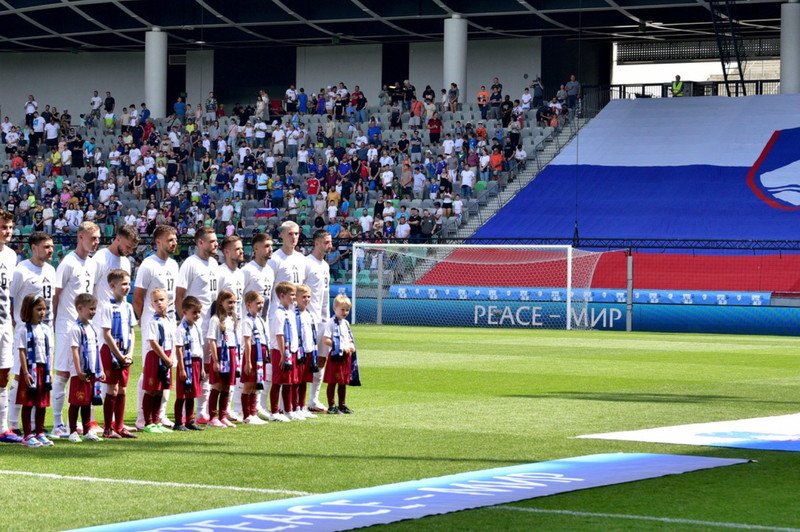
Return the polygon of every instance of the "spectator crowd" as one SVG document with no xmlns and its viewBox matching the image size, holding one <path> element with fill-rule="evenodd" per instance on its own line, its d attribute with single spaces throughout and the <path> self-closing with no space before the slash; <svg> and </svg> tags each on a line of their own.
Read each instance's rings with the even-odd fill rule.
<svg viewBox="0 0 800 532">
<path fill-rule="evenodd" d="M 576 106 L 582 90 L 574 75 L 547 104 L 541 79 L 537 76 L 519 98 L 512 101 L 498 78 L 493 79 L 488 92 L 483 86 L 472 104 L 453 83 L 438 96 L 429 84 L 420 93 L 409 80 L 383 86 L 374 105 L 357 85 L 350 89 L 342 82 L 310 93 L 290 85 L 277 103 L 261 90 L 254 106 L 236 104 L 228 116 L 212 92 L 194 107 L 178 96 L 168 119 L 153 119 L 145 103 L 119 106 L 111 93 L 93 93 L 86 112 L 76 117 L 54 105 L 40 106 L 32 94 L 24 104 L 24 123 L 16 125 L 6 116 L 0 125 L 5 154 L 0 185 L 0 199 L 15 218 L 17 236 L 41 230 L 52 234 L 66 251 L 83 221 L 94 221 L 108 237 L 123 221 L 147 237 L 160 225 L 173 225 L 183 238 L 176 254 L 191 255 L 191 238 L 200 227 L 212 227 L 219 235 L 248 237 L 261 232 L 271 232 L 276 239 L 278 223 L 289 219 L 300 224 L 306 237 L 316 228 L 326 228 L 337 241 L 360 239 L 430 241 L 450 218 L 460 225 L 466 206 L 489 181 L 511 180 L 529 156 L 522 148 L 521 135 L 527 124 L 554 127 Z M 136 251 L 139 261 L 153 250 L 144 244 Z"/>
</svg>

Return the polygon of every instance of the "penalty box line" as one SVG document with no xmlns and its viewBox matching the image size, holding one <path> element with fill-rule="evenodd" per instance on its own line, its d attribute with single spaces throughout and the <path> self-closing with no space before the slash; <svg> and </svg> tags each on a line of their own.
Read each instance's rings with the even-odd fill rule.
<svg viewBox="0 0 800 532">
<path fill-rule="evenodd" d="M 279 494 L 300 496 L 313 495 L 313 493 L 299 491 L 275 489 L 251 488 L 246 487 L 230 486 L 209 485 L 186 483 L 164 482 L 129 479 L 119 479 L 103 478 L 80 476 L 70 476 L 54 474 L 26 472 L 24 471 L 0 470 L 0 475 L 19 476 L 35 477 L 51 479 L 101 483 L 112 483 L 134 485 L 154 486 L 199 489 L 220 490 L 274 494 Z"/>
<path fill-rule="evenodd" d="M 779 527 L 734 523 L 697 520 L 624 514 L 612 514 L 564 510 L 531 508 L 508 506 L 496 506 L 490 508 L 493 509 L 541 514 L 553 514 L 570 516 L 575 517 L 586 517 L 648 521 L 675 524 L 697 525 L 698 526 L 760 531 L 779 532 L 800 532 L 799 528 Z"/>
</svg>

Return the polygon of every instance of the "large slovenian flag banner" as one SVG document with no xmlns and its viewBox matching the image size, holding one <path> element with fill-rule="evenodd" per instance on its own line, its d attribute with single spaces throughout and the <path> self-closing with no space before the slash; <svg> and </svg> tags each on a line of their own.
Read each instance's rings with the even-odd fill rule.
<svg viewBox="0 0 800 532">
<path fill-rule="evenodd" d="M 572 237 L 575 227 L 576 212 L 581 238 L 728 239 L 755 239 L 778 240 L 800 238 L 800 99 L 800 94 L 736 98 L 712 97 L 623 100 L 613 101 L 591 121 L 549 166 L 474 236 L 480 238 Z"/>
</svg>

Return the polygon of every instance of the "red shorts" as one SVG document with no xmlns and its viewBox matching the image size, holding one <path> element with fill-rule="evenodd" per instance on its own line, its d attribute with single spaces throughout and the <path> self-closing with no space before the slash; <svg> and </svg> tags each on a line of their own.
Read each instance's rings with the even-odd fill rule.
<svg viewBox="0 0 800 532">
<path fill-rule="evenodd" d="M 272 383 L 281 385 L 286 384 L 296 384 L 299 382 L 297 370 L 296 353 L 291 353 L 291 358 L 292 366 L 291 370 L 286 371 L 280 367 L 281 358 L 282 358 L 280 351 L 273 349 L 271 352 L 272 378 Z"/>
<path fill-rule="evenodd" d="M 41 408 L 45 408 L 50 406 L 50 391 L 44 392 L 46 368 L 45 364 L 39 363 L 34 370 L 36 374 L 37 384 L 37 394 L 27 394 L 27 386 L 20 377 L 16 398 L 16 404 L 21 406 Z"/>
<path fill-rule="evenodd" d="M 298 364 L 298 383 L 313 383 L 314 374 L 310 372 L 311 366 L 311 355 L 306 353 L 305 362 L 302 364 Z"/>
<path fill-rule="evenodd" d="M 237 368 L 235 352 L 235 348 L 230 348 L 231 355 L 229 355 L 230 361 L 230 373 L 223 377 L 218 371 L 216 372 L 212 370 L 209 373 L 209 381 L 211 385 L 218 384 L 229 385 L 233 386 L 236 382 L 236 370 Z"/>
<path fill-rule="evenodd" d="M 342 355 L 342 360 L 336 361 L 329 355 L 325 369 L 323 381 L 325 383 L 343 384 L 348 386 L 351 376 L 351 354 Z"/>
<path fill-rule="evenodd" d="M 106 377 L 106 385 L 114 385 L 118 384 L 123 387 L 127 387 L 129 374 L 129 366 L 121 367 L 120 369 L 114 370 L 112 364 L 112 354 L 109 347 L 107 345 L 103 345 L 100 352 L 102 366 Z"/>
<path fill-rule="evenodd" d="M 90 406 L 91 404 L 94 393 L 94 384 L 96 380 L 95 376 L 92 374 L 86 382 L 81 380 L 76 376 L 72 376 L 70 380 L 68 401 L 70 405 L 81 406 Z"/>
<path fill-rule="evenodd" d="M 182 399 L 193 398 L 201 396 L 202 392 L 201 374 L 202 368 L 202 358 L 198 358 L 192 357 L 192 386 L 187 388 L 185 385 L 185 381 L 176 375 L 175 390 L 176 388 L 176 399 Z"/>
<path fill-rule="evenodd" d="M 142 389 L 149 392 L 159 392 L 171 388 L 172 380 L 172 369 L 168 370 L 168 375 L 166 380 L 159 376 L 159 358 L 154 351 L 150 351 L 146 354 L 143 375 L 144 379 Z M 171 357 L 171 351 L 165 351 L 166 357 Z"/>
<path fill-rule="evenodd" d="M 242 369 L 240 381 L 242 383 L 255 383 L 258 381 L 257 376 L 257 355 L 255 346 L 252 346 L 250 354 L 250 364 L 253 371 L 249 374 L 245 374 L 243 368 Z M 263 345 L 261 346 L 262 352 L 262 360 L 265 360 L 267 356 L 267 346 Z M 262 380 L 266 378 L 266 364 L 264 364 Z"/>
</svg>

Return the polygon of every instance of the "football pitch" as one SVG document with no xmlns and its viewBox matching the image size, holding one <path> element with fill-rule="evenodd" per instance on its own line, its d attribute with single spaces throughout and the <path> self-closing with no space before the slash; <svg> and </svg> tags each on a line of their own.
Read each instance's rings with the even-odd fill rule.
<svg viewBox="0 0 800 532">
<path fill-rule="evenodd" d="M 498 530 L 622 530 L 685 531 L 738 529 L 800 531 L 800 453 L 581 439 L 577 435 L 788 414 L 800 412 L 800 338 L 744 336 L 355 326 L 363 388 L 349 388 L 347 403 L 356 413 L 297 422 L 159 435 L 142 434 L 140 439 L 73 444 L 61 439 L 53 448 L 27 449 L 17 445 L 0 445 L 0 513 L 3 531 L 54 531 L 290 497 L 310 493 L 322 493 L 598 453 L 640 452 L 752 459 L 751 463 L 528 500 L 518 503 L 437 516 L 380 527 L 385 531 Z M 131 426 L 135 419 L 135 385 L 141 363 L 135 361 L 125 421 Z M 48 474 L 56 477 L 22 475 L 9 472 Z"/>
</svg>

